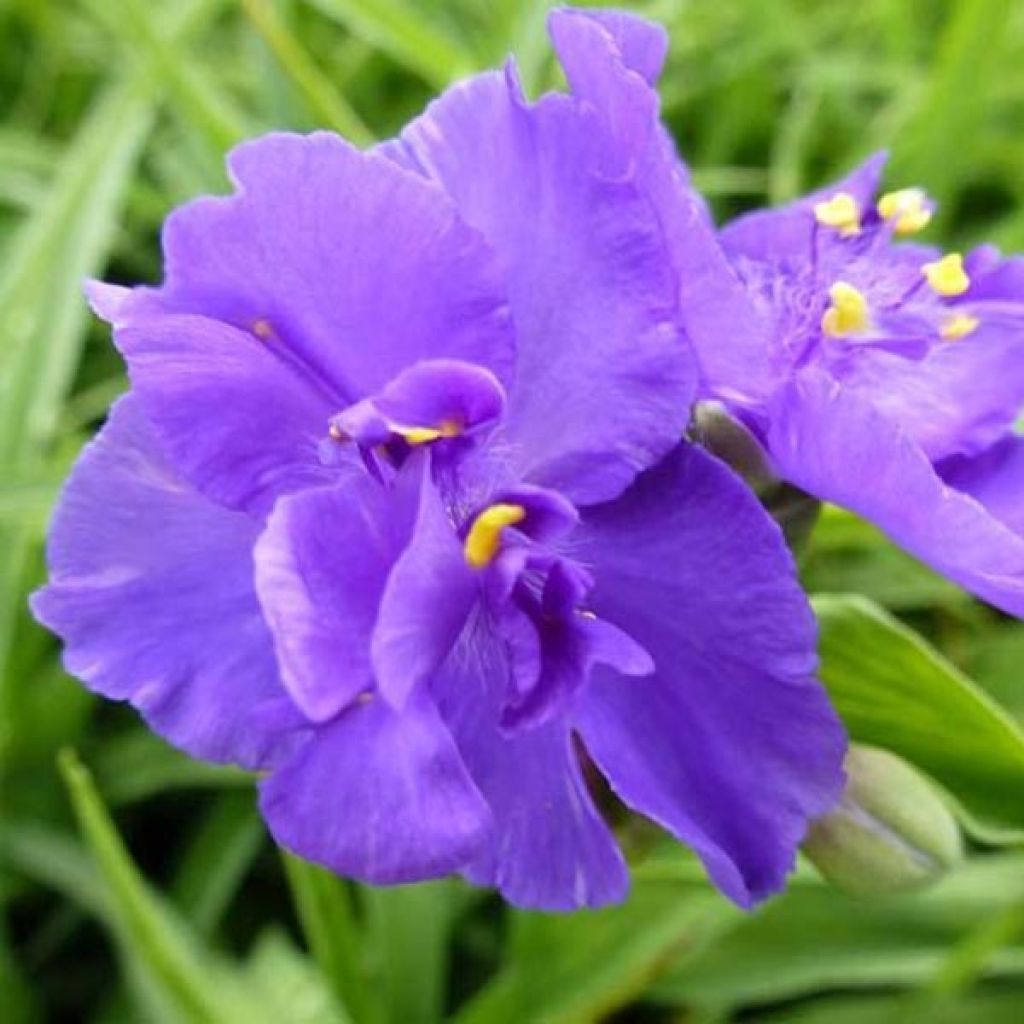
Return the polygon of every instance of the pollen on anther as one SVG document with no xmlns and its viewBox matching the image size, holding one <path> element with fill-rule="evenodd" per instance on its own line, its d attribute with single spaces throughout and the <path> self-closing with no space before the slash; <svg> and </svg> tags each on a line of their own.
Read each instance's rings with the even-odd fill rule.
<svg viewBox="0 0 1024 1024">
<path fill-rule="evenodd" d="M 867 300 L 859 289 L 844 281 L 837 281 L 830 289 L 831 304 L 822 316 L 821 327 L 823 332 L 830 337 L 842 337 L 862 331 L 868 326 L 869 320 Z"/>
<path fill-rule="evenodd" d="M 907 188 L 886 193 L 879 199 L 876 207 L 880 216 L 887 221 L 892 221 L 895 234 L 906 235 L 918 232 L 928 225 L 932 218 L 932 213 L 926 193 L 921 188 Z"/>
<path fill-rule="evenodd" d="M 971 335 L 981 323 L 977 318 L 965 313 L 956 313 L 947 320 L 940 329 L 941 337 L 946 340 L 957 340 Z"/>
<path fill-rule="evenodd" d="M 429 443 L 441 439 L 457 437 L 462 433 L 462 425 L 454 419 L 443 420 L 437 427 L 395 427 L 396 432 L 402 436 L 407 443 L 414 445 Z"/>
<path fill-rule="evenodd" d="M 333 440 L 341 442 L 347 440 L 349 436 L 335 423 L 330 423 L 328 431 L 329 435 Z"/>
<path fill-rule="evenodd" d="M 491 563 L 499 550 L 502 532 L 505 528 L 522 522 L 526 516 L 526 509 L 519 504 L 497 503 L 486 507 L 475 519 L 466 537 L 464 545 L 464 553 L 467 563 L 474 568 L 483 568 Z"/>
<path fill-rule="evenodd" d="M 950 253 L 935 261 L 922 265 L 922 271 L 928 283 L 937 294 L 946 297 L 956 297 L 967 291 L 970 286 L 970 279 L 964 268 L 962 255 L 958 253 Z"/>
<path fill-rule="evenodd" d="M 815 218 L 819 224 L 836 229 L 843 238 L 858 235 L 861 229 L 860 218 L 860 207 L 854 196 L 845 192 L 838 192 L 829 199 L 815 204 L 813 210 Z"/>
<path fill-rule="evenodd" d="M 265 319 L 258 319 L 251 325 L 251 331 L 258 339 L 265 341 L 271 341 L 275 336 L 275 332 L 270 322 Z"/>
</svg>

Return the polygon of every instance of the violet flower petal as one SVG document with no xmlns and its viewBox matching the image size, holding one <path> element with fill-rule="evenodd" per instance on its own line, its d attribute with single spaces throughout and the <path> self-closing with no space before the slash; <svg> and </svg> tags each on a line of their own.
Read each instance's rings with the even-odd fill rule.
<svg viewBox="0 0 1024 1024">
<path fill-rule="evenodd" d="M 372 661 L 377 687 L 383 698 L 401 711 L 414 690 L 427 681 L 443 662 L 457 639 L 480 592 L 478 576 L 466 562 L 462 546 L 434 484 L 427 478 L 421 484 L 419 508 L 411 539 L 393 566 L 384 589 L 371 642 Z"/>
<path fill-rule="evenodd" d="M 778 376 L 767 337 L 720 245 L 703 198 L 691 186 L 685 165 L 678 159 L 672 139 L 659 123 L 659 98 L 653 87 L 664 43 L 664 29 L 627 14 L 567 9 L 554 10 L 549 19 L 549 30 L 575 96 L 593 108 L 609 136 L 618 142 L 611 152 L 628 161 L 632 180 L 652 205 L 669 252 L 681 304 L 679 315 L 700 362 L 703 388 L 747 401 L 767 393 Z"/>
<path fill-rule="evenodd" d="M 51 582 L 32 597 L 35 616 L 64 640 L 66 670 L 106 697 L 132 702 L 156 733 L 197 757 L 255 768 L 271 765 L 295 739 L 295 730 L 305 724 L 280 684 L 270 635 L 264 624 L 252 583 L 252 547 L 260 526 L 246 515 L 219 507 L 189 488 L 163 459 L 134 395 L 118 401 L 106 426 L 86 449 L 64 490 L 50 531 L 48 554 Z"/>
<path fill-rule="evenodd" d="M 486 842 L 492 825 L 489 810 L 465 768 L 450 735 L 429 698 L 419 696 L 400 715 L 377 697 L 356 704 L 316 731 L 307 743 L 261 784 L 260 807 L 275 839 L 289 850 L 345 876 L 376 884 L 411 882 L 448 874 L 463 867 Z"/>
<path fill-rule="evenodd" d="M 943 461 L 937 467 L 940 476 L 951 487 L 974 498 L 992 515 L 1020 536 L 1024 536 L 1024 438 L 1011 434 L 974 457 L 957 456 Z"/>
<path fill-rule="evenodd" d="M 600 669 L 581 698 L 576 724 L 589 751 L 623 801 L 664 826 L 699 854 L 716 885 L 745 907 L 782 888 L 810 819 L 826 811 L 840 794 L 845 736 L 823 689 L 814 678 L 814 621 L 781 534 L 739 479 L 709 455 L 685 445 L 640 479 L 620 500 L 589 510 L 580 531 L 581 550 L 592 564 L 597 582 L 592 596 L 595 612 L 622 628 L 651 654 L 657 667 L 653 675 L 629 679 Z"/>
<path fill-rule="evenodd" d="M 682 433 L 697 379 L 678 324 L 676 284 L 668 262 L 662 228 L 640 187 L 624 173 L 629 159 L 590 107 L 554 93 L 528 105 L 511 71 L 477 76 L 450 89 L 383 151 L 431 178 L 449 192 L 464 220 L 480 230 L 495 250 L 507 275 L 517 337 L 517 371 L 503 432 L 512 462 L 512 477 L 558 490 L 577 504 L 606 499 L 621 491 L 637 472 L 666 452 Z"/>
<path fill-rule="evenodd" d="M 521 907 L 548 910 L 565 910 L 599 906 L 625 898 L 629 877 L 621 852 L 590 798 L 567 724 L 562 720 L 508 737 L 498 730 L 497 720 L 504 693 L 504 656 L 482 631 L 455 651 L 435 681 L 434 691 L 468 768 L 492 811 L 494 826 L 488 841 L 465 872 L 473 883 L 498 887 L 507 900 Z"/>
<path fill-rule="evenodd" d="M 337 476 L 321 464 L 317 450 L 336 405 L 325 392 L 278 351 L 279 343 L 202 316 L 149 317 L 115 331 L 116 342 L 127 360 L 133 388 L 169 459 L 188 480 L 214 501 L 263 517 L 279 496 L 311 486 L 324 485 Z"/>
<path fill-rule="evenodd" d="M 799 374 L 779 395 L 771 412 L 765 440 L 780 474 L 800 488 L 866 517 L 918 558 L 1009 614 L 1024 615 L 1024 539 L 999 521 L 977 501 L 945 484 L 921 448 L 893 421 L 834 382 L 815 372 Z"/>
<path fill-rule="evenodd" d="M 304 136 L 276 133 L 240 145 L 227 157 L 235 195 L 197 199 L 171 214 L 164 231 L 166 281 L 158 288 L 137 288 L 128 296 L 93 289 L 93 301 L 121 327 L 159 312 L 201 314 L 265 336 L 338 398 L 337 410 L 383 388 L 398 372 L 420 359 L 447 357 L 477 363 L 507 383 L 513 362 L 513 342 L 503 285 L 492 254 L 476 233 L 460 222 L 446 196 L 378 155 L 362 153 L 329 132 Z"/>
<path fill-rule="evenodd" d="M 308 490 L 279 500 L 255 549 L 255 581 L 262 608 L 274 638 L 283 683 L 299 707 L 312 721 L 325 722 L 374 685 L 370 642 L 391 567 L 412 535 L 423 465 L 418 462 L 407 466 L 393 487 L 387 488 L 367 474 L 356 474 L 337 487 Z"/>
</svg>

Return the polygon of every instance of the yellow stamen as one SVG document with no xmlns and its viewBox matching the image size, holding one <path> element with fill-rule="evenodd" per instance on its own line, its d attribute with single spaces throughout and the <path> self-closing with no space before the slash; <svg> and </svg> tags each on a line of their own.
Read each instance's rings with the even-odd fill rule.
<svg viewBox="0 0 1024 1024">
<path fill-rule="evenodd" d="M 455 437 L 461 433 L 461 425 L 453 420 L 444 420 L 437 428 L 429 427 L 395 427 L 396 433 L 400 434 L 410 445 L 417 445 L 432 442 L 439 439 Z"/>
<path fill-rule="evenodd" d="M 838 281 L 830 289 L 829 293 L 832 303 L 823 315 L 821 326 L 824 333 L 832 337 L 841 337 L 864 330 L 869 325 L 868 304 L 863 294 L 855 287 L 846 282 Z"/>
<path fill-rule="evenodd" d="M 880 216 L 886 220 L 894 220 L 894 228 L 897 235 L 913 234 L 923 229 L 931 221 L 932 213 L 927 204 L 927 197 L 923 190 L 916 188 L 908 188 L 886 193 L 878 200 L 877 209 Z"/>
<path fill-rule="evenodd" d="M 856 199 L 847 192 L 839 192 L 827 200 L 814 204 L 814 215 L 819 224 L 836 229 L 842 237 L 856 236 L 860 231 L 860 210 Z"/>
<path fill-rule="evenodd" d="M 978 328 L 980 321 L 971 315 L 963 313 L 957 313 L 950 317 L 942 327 L 940 332 L 942 337 L 947 340 L 958 340 L 971 334 Z"/>
<path fill-rule="evenodd" d="M 949 253 L 938 260 L 923 265 L 922 272 L 935 292 L 946 297 L 958 296 L 967 291 L 970 286 L 970 279 L 964 269 L 962 256 L 958 253 Z"/>
<path fill-rule="evenodd" d="M 490 564 L 499 550 L 501 535 L 504 528 L 521 522 L 526 517 L 526 511 L 523 506 L 515 504 L 497 503 L 486 508 L 474 520 L 464 543 L 464 555 L 469 565 L 475 568 L 482 568 Z"/>
<path fill-rule="evenodd" d="M 342 441 L 347 440 L 348 436 L 337 424 L 331 423 L 329 426 L 329 436 L 336 441 Z"/>
<path fill-rule="evenodd" d="M 261 340 L 265 341 L 269 341 L 273 339 L 275 335 L 272 325 L 266 319 L 258 319 L 251 325 L 251 330 L 254 335 Z"/>
</svg>

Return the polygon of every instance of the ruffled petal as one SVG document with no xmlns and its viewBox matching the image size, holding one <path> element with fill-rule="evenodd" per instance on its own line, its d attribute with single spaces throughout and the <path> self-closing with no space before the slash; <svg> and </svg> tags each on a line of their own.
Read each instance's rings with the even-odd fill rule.
<svg viewBox="0 0 1024 1024">
<path fill-rule="evenodd" d="M 284 684 L 298 706 L 312 720 L 323 723 L 375 685 L 370 645 L 388 574 L 411 536 L 422 473 L 422 462 L 408 466 L 390 488 L 364 473 L 355 473 L 340 486 L 299 492 L 279 501 L 254 549 L 256 590 L 273 635 Z"/>
<path fill-rule="evenodd" d="M 572 45 L 570 39 L 574 31 L 573 19 L 584 19 L 598 26 L 612 42 L 622 64 L 628 69 L 640 75 L 649 86 L 655 87 L 663 69 L 669 46 L 668 32 L 659 24 L 626 12 L 614 10 L 560 8 L 549 14 L 549 28 L 564 66 L 568 66 L 570 59 L 565 48 Z"/>
<path fill-rule="evenodd" d="M 1012 435 L 1005 437 L 983 452 L 973 457 L 956 456 L 940 463 L 937 468 L 941 477 L 949 486 L 974 498 L 991 514 L 1019 535 L 1024 536 L 1024 438 Z"/>
<path fill-rule="evenodd" d="M 805 371 L 780 392 L 768 414 L 770 420 L 763 437 L 780 477 L 821 499 L 842 505 L 876 524 L 895 541 L 923 561 L 983 599 L 1012 614 L 1024 616 L 1024 541 L 973 498 L 945 484 L 921 448 L 892 419 L 822 375 Z"/>
<path fill-rule="evenodd" d="M 379 156 L 362 153 L 328 132 L 309 135 L 271 134 L 237 147 L 227 160 L 236 192 L 230 197 L 200 199 L 179 209 L 167 221 L 164 236 L 166 278 L 161 288 L 133 290 L 130 296 L 93 288 L 93 304 L 120 326 L 159 312 L 199 314 L 263 336 L 321 382 L 323 391 L 341 396 L 340 408 L 381 389 L 399 371 L 419 359 L 449 357 L 483 365 L 506 382 L 513 362 L 513 343 L 504 291 L 492 254 L 477 234 L 460 222 L 446 196 Z"/>
<path fill-rule="evenodd" d="M 260 807 L 275 839 L 291 851 L 343 875 L 378 885 L 411 882 L 444 875 L 463 868 L 476 854 L 490 832 L 489 810 L 468 774 L 449 733 L 428 698 L 414 698 L 400 715 L 378 698 L 353 705 L 328 724 L 319 728 L 303 747 L 261 784 Z"/>
<path fill-rule="evenodd" d="M 912 361 L 893 354 L 876 351 L 844 368 L 842 383 L 865 401 L 872 403 L 905 431 L 933 461 L 954 454 L 976 454 L 999 439 L 1012 426 L 1024 405 L 1024 316 L 1018 324 L 982 320 L 976 330 L 967 337 L 935 346 L 923 360 Z"/>
<path fill-rule="evenodd" d="M 329 416 L 338 408 L 339 397 L 326 392 L 317 378 L 307 374 L 277 339 L 257 335 L 208 318 L 196 316 L 160 316 L 145 319 L 116 331 L 117 344 L 127 360 L 132 384 L 164 450 L 177 469 L 214 501 L 264 517 L 279 496 L 310 486 L 323 485 L 337 475 L 321 465 L 317 446 L 327 433 Z"/>
<path fill-rule="evenodd" d="M 592 596 L 595 612 L 624 629 L 652 655 L 656 673 L 633 679 L 600 669 L 582 696 L 576 722 L 587 748 L 621 798 L 696 850 L 717 886 L 745 907 L 782 888 L 810 819 L 826 811 L 840 795 L 845 734 L 815 677 L 815 624 L 780 532 L 741 481 L 704 451 L 684 445 L 644 476 L 619 500 L 588 511 L 578 534 L 580 555 L 592 565 L 597 583 Z"/>
<path fill-rule="evenodd" d="M 695 387 L 695 372 L 678 323 L 676 286 L 660 223 L 636 182 L 625 173 L 632 155 L 618 146 L 594 110 L 565 96 L 549 95 L 529 106 L 511 72 L 478 76 L 449 90 L 384 150 L 390 157 L 438 182 L 454 200 L 463 219 L 481 231 L 496 252 L 507 277 L 517 336 L 517 376 L 509 401 L 504 433 L 512 480 L 523 479 L 561 491 L 577 504 L 602 500 L 621 491 L 636 473 L 669 449 L 684 428 Z"/>
<path fill-rule="evenodd" d="M 304 722 L 280 684 L 270 634 L 263 620 L 252 584 L 252 547 L 260 526 L 246 515 L 216 506 L 188 487 L 166 464 L 135 396 L 119 401 L 106 427 L 87 448 L 68 482 L 53 522 L 48 549 L 51 583 L 32 597 L 36 617 L 64 640 L 66 669 L 104 697 L 131 701 L 157 733 L 197 757 L 255 768 L 268 766 L 295 738 L 294 731 Z"/>
<path fill-rule="evenodd" d="M 510 737 L 499 731 L 498 722 L 508 671 L 493 639 L 479 629 L 453 654 L 433 684 L 444 717 L 451 728 L 463 758 L 491 810 L 495 826 L 489 840 L 465 873 L 476 884 L 497 886 L 508 901 L 527 909 L 566 910 L 603 905 L 623 899 L 628 887 L 628 875 L 623 857 L 588 793 L 569 729 L 561 720 Z"/>
<path fill-rule="evenodd" d="M 704 200 L 690 184 L 688 172 L 659 120 L 659 98 L 653 86 L 664 55 L 665 40 L 662 28 L 624 13 L 561 9 L 551 13 L 548 27 L 574 94 L 594 110 L 608 136 L 616 141 L 613 152 L 623 161 L 636 185 L 653 206 L 677 280 L 681 320 L 699 361 L 704 392 L 747 403 L 767 393 L 780 373 L 755 310 L 720 245 Z"/>
</svg>

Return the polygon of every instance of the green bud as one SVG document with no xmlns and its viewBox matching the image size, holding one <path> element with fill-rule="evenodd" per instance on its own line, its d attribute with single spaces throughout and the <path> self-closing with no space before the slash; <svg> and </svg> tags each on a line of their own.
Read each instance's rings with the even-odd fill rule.
<svg viewBox="0 0 1024 1024">
<path fill-rule="evenodd" d="M 855 894 L 881 894 L 905 891 L 932 883 L 963 859 L 962 837 L 955 818 L 932 784 L 912 766 L 885 750 L 853 745 L 846 758 L 847 786 L 840 803 L 830 813 L 813 823 L 802 849 L 823 876 L 836 887 Z"/>
</svg>

